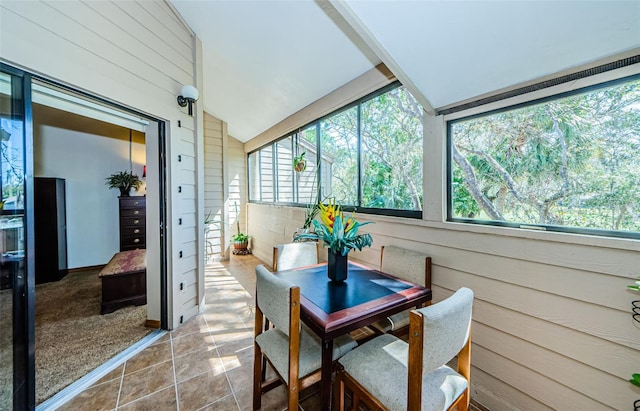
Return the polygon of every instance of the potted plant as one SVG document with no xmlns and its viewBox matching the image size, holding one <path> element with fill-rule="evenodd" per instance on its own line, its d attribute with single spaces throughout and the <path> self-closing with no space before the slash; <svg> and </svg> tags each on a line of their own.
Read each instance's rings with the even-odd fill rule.
<svg viewBox="0 0 640 411">
<path fill-rule="evenodd" d="M 293 160 L 293 167 L 296 172 L 302 172 L 306 170 L 307 163 L 305 158 L 306 152 L 303 152 L 299 155 L 294 157 Z"/>
<path fill-rule="evenodd" d="M 323 240 L 324 246 L 328 247 L 328 277 L 333 281 L 344 281 L 347 277 L 347 255 L 353 249 L 363 250 L 362 248 L 371 246 L 373 239 L 370 234 L 358 234 L 358 228 L 372 222 L 362 223 L 357 222 L 353 215 L 345 221 L 340 205 L 336 204 L 336 199 L 330 199 L 326 205 L 320 202 L 318 206 L 321 222 L 313 219 L 312 223 L 315 229 L 315 233 L 300 234 L 296 235 L 296 239 L 306 239 Z"/>
<path fill-rule="evenodd" d="M 248 244 L 249 236 L 245 234 L 240 231 L 240 223 L 238 211 L 237 203 L 234 203 L 236 214 L 236 218 L 237 232 L 231 239 L 234 247 L 233 254 L 249 254 L 248 248 Z"/>
<path fill-rule="evenodd" d="M 108 185 L 110 189 L 113 188 L 118 188 L 120 191 L 120 196 L 124 197 L 128 197 L 130 192 L 131 188 L 135 188 L 137 192 L 142 185 L 142 182 L 137 175 L 125 170 L 126 171 L 117 172 L 106 178 L 106 185 Z"/>
</svg>

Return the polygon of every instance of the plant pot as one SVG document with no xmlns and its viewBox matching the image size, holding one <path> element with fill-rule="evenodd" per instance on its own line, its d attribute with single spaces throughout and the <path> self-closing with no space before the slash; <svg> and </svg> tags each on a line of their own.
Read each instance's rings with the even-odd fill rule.
<svg viewBox="0 0 640 411">
<path fill-rule="evenodd" d="M 248 241 L 233 241 L 234 249 L 238 250 L 242 250 L 247 249 L 248 243 Z"/>
<path fill-rule="evenodd" d="M 130 195 L 130 189 L 120 188 L 119 187 L 120 192 L 120 196 L 123 197 L 129 197 Z"/>
<path fill-rule="evenodd" d="M 328 276 L 331 281 L 341 282 L 347 279 L 348 263 L 348 254 L 343 256 L 339 253 L 334 253 L 330 248 L 328 251 L 328 259 L 327 272 Z"/>
<path fill-rule="evenodd" d="M 294 170 L 297 172 L 302 172 L 306 170 L 306 160 L 299 160 L 294 166 Z"/>
</svg>

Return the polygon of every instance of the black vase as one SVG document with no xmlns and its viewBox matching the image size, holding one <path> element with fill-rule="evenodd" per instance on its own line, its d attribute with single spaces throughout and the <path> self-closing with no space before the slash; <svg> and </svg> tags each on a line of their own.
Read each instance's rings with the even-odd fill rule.
<svg viewBox="0 0 640 411">
<path fill-rule="evenodd" d="M 330 248 L 328 251 L 328 276 L 330 280 L 335 281 L 341 282 L 347 279 L 348 254 L 343 256 L 339 253 L 334 253 Z"/>
<path fill-rule="evenodd" d="M 118 187 L 120 191 L 120 196 L 123 197 L 129 197 L 130 195 L 130 188 L 128 189 L 126 189 L 122 187 Z"/>
</svg>

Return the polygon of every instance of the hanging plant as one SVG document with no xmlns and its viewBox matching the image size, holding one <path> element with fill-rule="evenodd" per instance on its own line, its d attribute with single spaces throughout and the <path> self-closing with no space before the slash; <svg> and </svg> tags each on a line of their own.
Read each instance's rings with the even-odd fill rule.
<svg viewBox="0 0 640 411">
<path fill-rule="evenodd" d="M 306 152 L 303 152 L 299 155 L 294 157 L 293 162 L 293 167 L 296 172 L 302 172 L 306 170 L 307 163 L 305 158 Z"/>
</svg>

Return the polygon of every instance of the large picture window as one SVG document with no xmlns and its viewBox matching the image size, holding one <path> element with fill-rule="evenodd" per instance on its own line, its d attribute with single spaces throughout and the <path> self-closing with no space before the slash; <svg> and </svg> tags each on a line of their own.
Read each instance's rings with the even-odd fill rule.
<svg viewBox="0 0 640 411">
<path fill-rule="evenodd" d="M 321 118 L 282 138 L 249 154 L 250 180 L 250 201 L 304 205 L 330 197 L 334 198 L 347 209 L 355 208 L 359 212 L 402 216 L 420 218 L 422 214 L 423 160 L 423 149 L 422 108 L 408 91 L 398 83 L 394 83 L 325 117 Z M 304 152 L 308 167 L 302 172 L 294 172 L 291 166 L 293 158 Z"/>
<path fill-rule="evenodd" d="M 547 230 L 581 232 L 624 237 L 640 238 L 640 78 L 636 76 L 519 106 L 448 122 L 449 153 L 448 200 L 448 220 L 525 227 Z"/>
</svg>

